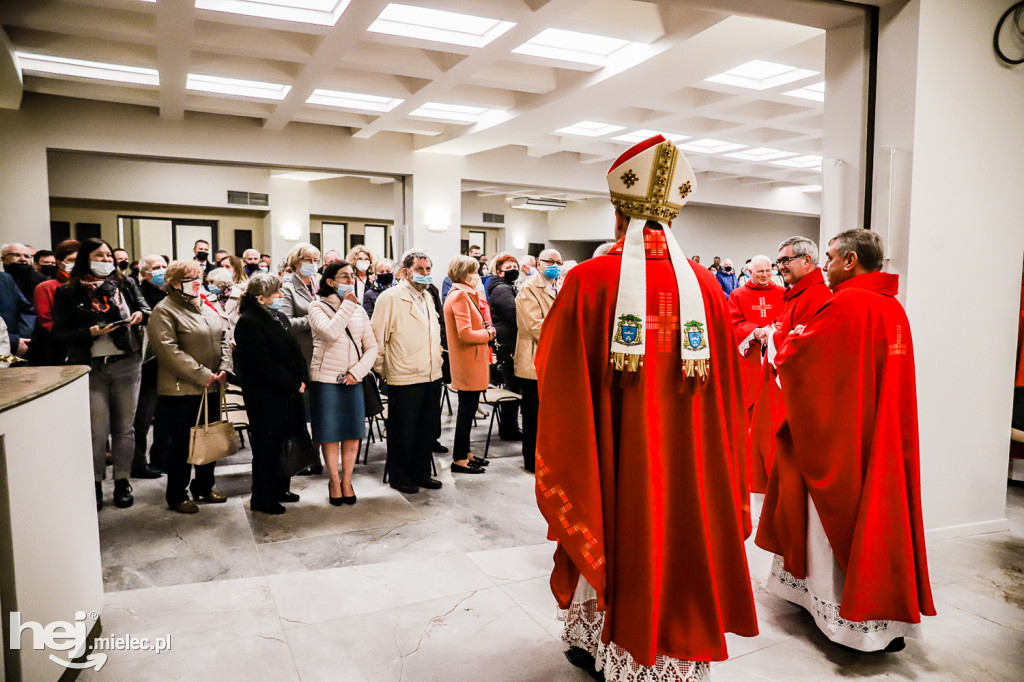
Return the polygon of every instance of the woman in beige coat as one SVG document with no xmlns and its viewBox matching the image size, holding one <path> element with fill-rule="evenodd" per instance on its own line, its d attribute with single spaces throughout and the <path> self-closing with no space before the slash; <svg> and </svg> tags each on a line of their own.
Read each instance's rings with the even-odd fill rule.
<svg viewBox="0 0 1024 682">
<path fill-rule="evenodd" d="M 458 411 L 451 471 L 461 473 L 483 473 L 487 462 L 474 457 L 470 451 L 470 432 L 479 401 L 480 392 L 487 389 L 489 382 L 490 349 L 489 344 L 495 337 L 496 331 L 491 325 L 485 301 L 481 301 L 477 288 L 480 281 L 478 261 L 468 256 L 455 256 L 449 264 L 448 275 L 453 284 L 444 304 L 444 310 L 453 388 L 458 391 Z"/>
</svg>

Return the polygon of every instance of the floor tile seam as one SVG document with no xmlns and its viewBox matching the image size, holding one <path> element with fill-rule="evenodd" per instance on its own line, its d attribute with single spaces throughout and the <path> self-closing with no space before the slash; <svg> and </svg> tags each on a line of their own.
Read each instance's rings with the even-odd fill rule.
<svg viewBox="0 0 1024 682">
<path fill-rule="evenodd" d="M 183 557 L 192 558 L 201 556 L 218 554 L 223 552 L 249 549 L 248 544 L 228 547 L 219 548 L 217 551 L 209 551 L 183 554 L 179 553 L 167 556 L 146 559 L 137 562 L 129 563 L 105 564 L 101 561 L 101 568 L 103 571 L 120 568 L 126 568 L 172 559 L 178 559 Z M 153 587 L 170 587 L 173 585 L 161 586 L 154 585 Z M 200 584 L 198 583 L 180 583 L 183 584 Z M 199 582 L 215 582 L 214 581 L 201 581 Z M 120 591 L 132 591 L 130 590 L 117 590 Z M 134 588 L 137 589 L 148 589 L 146 588 Z"/>
<path fill-rule="evenodd" d="M 378 529 L 388 527 L 390 524 L 382 524 L 338 532 L 321 535 L 311 535 L 261 543 L 257 542 L 257 546 L 269 546 L 282 545 L 286 543 L 295 542 L 332 536 Z M 406 521 L 398 525 L 405 525 L 409 523 L 418 523 L 421 521 Z"/>
<path fill-rule="evenodd" d="M 544 623 L 531 613 L 525 609 L 513 595 L 503 588 L 516 583 L 507 583 L 507 584 L 497 586 L 523 613 L 540 627 L 543 632 L 548 635 L 556 642 L 561 643 L 560 636 L 550 633 Z M 557 609 L 557 602 L 553 601 L 553 606 Z M 554 608 L 552 613 L 555 613 Z"/>
<path fill-rule="evenodd" d="M 190 583 L 181 583 L 173 585 L 157 586 L 127 590 L 121 590 L 110 592 L 104 592 L 104 598 L 113 595 L 119 595 L 131 593 L 137 593 L 143 590 L 171 590 L 176 588 L 199 585 L 212 585 L 216 583 L 220 584 L 244 581 L 261 581 L 269 590 L 269 582 L 266 575 L 242 577 L 215 581 L 205 581 Z M 131 607 L 115 607 L 127 609 Z"/>
</svg>

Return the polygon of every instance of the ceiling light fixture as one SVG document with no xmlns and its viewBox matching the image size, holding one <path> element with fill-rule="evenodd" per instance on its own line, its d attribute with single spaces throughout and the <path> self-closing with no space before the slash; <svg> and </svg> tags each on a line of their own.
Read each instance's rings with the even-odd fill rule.
<svg viewBox="0 0 1024 682">
<path fill-rule="evenodd" d="M 706 138 L 677 145 L 681 150 L 709 154 L 715 154 L 722 153 L 744 148 L 747 145 Z"/>
<path fill-rule="evenodd" d="M 524 197 L 513 199 L 510 203 L 511 208 L 540 211 L 551 211 L 564 209 L 567 205 L 567 201 L 563 200 L 543 198 L 529 198 Z"/>
<path fill-rule="evenodd" d="M 316 89 L 305 102 L 309 104 L 321 105 L 367 112 L 385 113 L 392 110 L 404 101 L 403 99 L 324 89 Z"/>
<path fill-rule="evenodd" d="M 742 151 L 724 154 L 724 156 L 748 161 L 763 162 L 787 157 L 796 156 L 796 153 L 769 148 L 753 148 Z"/>
<path fill-rule="evenodd" d="M 781 94 L 820 102 L 824 102 L 825 96 L 825 81 L 817 84 L 807 86 L 794 90 L 785 92 Z"/>
<path fill-rule="evenodd" d="M 433 119 L 456 123 L 476 123 L 488 109 L 481 107 L 428 102 L 409 114 L 409 116 Z"/>
<path fill-rule="evenodd" d="M 634 144 L 642 142 L 654 136 L 661 135 L 666 139 L 676 143 L 683 140 L 690 139 L 691 136 L 647 130 L 645 129 L 613 137 L 612 140 L 627 143 Z"/>
<path fill-rule="evenodd" d="M 188 74 L 185 89 L 216 94 L 229 95 L 269 100 L 284 100 L 292 86 L 279 84 L 230 78 L 215 76 L 195 74 Z"/>
<path fill-rule="evenodd" d="M 15 52 L 17 62 L 24 72 L 39 74 L 59 75 L 98 80 L 149 86 L 159 86 L 159 72 L 155 69 L 130 66 L 19 52 Z"/>
<path fill-rule="evenodd" d="M 195 0 L 195 7 L 199 9 L 279 20 L 328 26 L 335 25 L 352 0 Z"/>
<path fill-rule="evenodd" d="M 553 28 L 548 28 L 513 50 L 514 53 L 600 66 L 606 65 L 610 56 L 630 43 L 626 40 Z"/>
<path fill-rule="evenodd" d="M 822 164 L 822 157 L 814 155 L 806 155 L 793 158 L 771 161 L 772 164 L 800 169 L 820 169 Z"/>
<path fill-rule="evenodd" d="M 558 129 L 555 132 L 559 134 L 564 134 L 591 137 L 599 137 L 623 130 L 625 126 L 588 121 L 582 121 L 570 126 Z"/>
<path fill-rule="evenodd" d="M 372 32 L 472 47 L 482 47 L 490 43 L 513 27 L 515 23 L 511 22 L 447 11 L 394 3 L 389 3 L 367 30 Z"/>
<path fill-rule="evenodd" d="M 755 60 L 706 79 L 707 81 L 757 90 L 764 90 L 820 74 L 819 72 L 761 60 Z"/>
</svg>

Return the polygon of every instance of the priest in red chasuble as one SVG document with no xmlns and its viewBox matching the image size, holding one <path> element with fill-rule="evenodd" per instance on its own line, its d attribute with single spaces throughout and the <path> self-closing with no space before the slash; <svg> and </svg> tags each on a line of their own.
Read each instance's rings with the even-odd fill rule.
<svg viewBox="0 0 1024 682">
<path fill-rule="evenodd" d="M 758 630 L 743 541 L 750 533 L 749 500 L 742 460 L 744 418 L 738 362 L 726 298 L 712 274 L 686 258 L 668 226 L 694 191 L 696 177 L 674 144 L 658 135 L 630 149 L 613 164 L 608 176 L 618 241 L 609 254 L 580 263 L 567 277 L 545 321 L 536 357 L 540 402 L 536 472 L 538 504 L 549 525 L 549 538 L 558 540 L 551 589 L 567 616 L 563 640 L 570 661 L 608 680 L 703 680 L 709 674 L 710 662 L 727 658 L 725 632 L 755 636 Z"/>
<path fill-rule="evenodd" d="M 771 349 L 772 356 L 793 328 L 807 323 L 811 317 L 832 294 L 826 285 L 818 264 L 818 248 L 814 241 L 801 236 L 795 236 L 781 242 L 777 259 L 779 271 L 788 287 L 783 296 L 782 308 L 772 326 L 754 330 L 754 336 L 766 350 Z M 785 411 L 775 369 L 771 363 L 764 362 L 755 389 L 754 404 L 751 411 L 749 435 L 750 467 L 748 480 L 751 492 L 764 494 L 775 453 L 775 436 L 784 419 Z"/>
<path fill-rule="evenodd" d="M 805 326 L 794 329 L 775 355 L 786 411 L 756 537 L 757 545 L 776 554 L 766 590 L 808 609 L 822 633 L 833 642 L 862 651 L 898 651 L 904 647 L 904 636 L 919 636 L 921 615 L 935 615 L 928 575 L 921 509 L 914 356 L 910 327 L 904 309 L 896 299 L 899 275 L 882 273 L 883 251 L 880 237 L 870 230 L 849 230 L 831 240 L 825 265 L 833 295 Z"/>
</svg>

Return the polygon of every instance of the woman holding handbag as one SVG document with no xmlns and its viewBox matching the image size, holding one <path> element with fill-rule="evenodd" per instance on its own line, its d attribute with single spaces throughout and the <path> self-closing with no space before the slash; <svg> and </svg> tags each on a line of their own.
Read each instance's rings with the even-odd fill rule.
<svg viewBox="0 0 1024 682">
<path fill-rule="evenodd" d="M 285 443 L 306 429 L 304 411 L 301 397 L 309 380 L 307 366 L 299 344 L 288 328 L 288 318 L 279 311 L 282 301 L 281 280 L 267 273 L 257 273 L 249 281 L 240 305 L 240 316 L 235 328 L 234 368 L 238 382 L 242 388 L 245 406 L 250 426 L 250 440 L 253 457 L 251 510 L 269 514 L 280 514 L 286 512 L 282 502 L 296 502 L 300 496 L 289 491 L 290 479 L 297 471 L 282 470 Z"/>
<path fill-rule="evenodd" d="M 215 490 L 214 462 L 196 466 L 194 480 L 189 462 L 190 433 L 207 394 L 207 418 L 212 422 L 218 420 L 220 413 L 220 389 L 226 382 L 231 363 L 230 353 L 220 315 L 202 296 L 202 267 L 197 261 L 174 261 L 164 272 L 164 288 L 168 295 L 155 307 L 147 325 L 150 345 L 157 359 L 157 420 L 161 422 L 168 440 L 166 447 L 167 473 L 166 500 L 169 508 L 180 513 L 198 513 L 198 506 L 187 497 L 190 489 L 193 499 L 213 503 L 225 503 L 228 497 Z"/>
<path fill-rule="evenodd" d="M 358 501 L 351 481 L 360 441 L 365 435 L 366 404 L 364 400 L 363 380 L 371 371 L 377 355 L 377 343 L 367 315 L 354 293 L 355 275 L 350 264 L 342 259 L 325 266 L 319 289 L 319 300 L 309 304 L 309 321 L 313 339 L 313 355 L 310 367 L 311 413 L 313 440 L 322 443 L 330 479 L 329 497 L 331 505 L 354 504 Z M 339 476 L 339 454 L 342 462 Z"/>
</svg>

